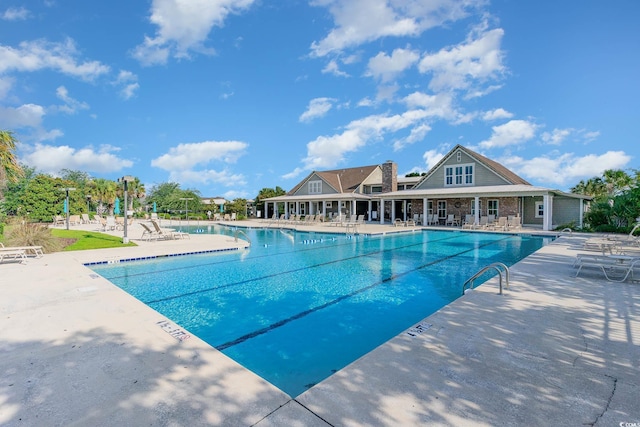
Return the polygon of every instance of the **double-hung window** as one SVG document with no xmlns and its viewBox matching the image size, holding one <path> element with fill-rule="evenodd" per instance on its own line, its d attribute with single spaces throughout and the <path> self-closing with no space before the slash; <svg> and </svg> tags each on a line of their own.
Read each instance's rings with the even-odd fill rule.
<svg viewBox="0 0 640 427">
<path fill-rule="evenodd" d="M 448 166 L 445 167 L 445 179 L 444 186 L 464 186 L 474 185 L 474 164 L 462 164 L 464 165 Z"/>
<path fill-rule="evenodd" d="M 309 181 L 308 186 L 308 193 L 311 194 L 318 194 L 322 193 L 322 181 L 318 180 L 316 181 Z"/>
</svg>

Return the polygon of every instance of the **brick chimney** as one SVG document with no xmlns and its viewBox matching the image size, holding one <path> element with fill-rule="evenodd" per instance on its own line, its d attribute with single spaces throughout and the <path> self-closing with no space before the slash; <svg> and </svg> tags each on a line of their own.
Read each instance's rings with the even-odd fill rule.
<svg viewBox="0 0 640 427">
<path fill-rule="evenodd" d="M 397 191 L 397 164 L 390 160 L 387 160 L 382 166 L 382 193 Z"/>
</svg>

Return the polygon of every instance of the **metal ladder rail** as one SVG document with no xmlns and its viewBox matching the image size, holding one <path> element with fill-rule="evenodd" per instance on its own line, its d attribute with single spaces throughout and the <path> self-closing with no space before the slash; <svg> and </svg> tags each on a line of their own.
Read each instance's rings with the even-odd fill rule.
<svg viewBox="0 0 640 427">
<path fill-rule="evenodd" d="M 496 262 L 484 267 L 474 275 L 470 278 L 463 284 L 462 293 L 464 296 L 467 285 L 469 285 L 469 290 L 473 289 L 473 281 L 480 276 L 491 269 L 495 269 L 499 275 L 499 294 L 502 295 L 503 291 L 503 276 L 502 274 L 504 270 L 505 276 L 505 288 L 509 290 L 509 279 L 510 274 L 509 269 L 504 263 Z"/>
<path fill-rule="evenodd" d="M 236 229 L 234 235 L 236 244 L 238 242 L 238 238 L 241 233 L 244 237 L 245 237 L 249 244 L 250 247 L 252 243 L 250 239 L 248 236 L 245 232 L 238 229 Z"/>
</svg>

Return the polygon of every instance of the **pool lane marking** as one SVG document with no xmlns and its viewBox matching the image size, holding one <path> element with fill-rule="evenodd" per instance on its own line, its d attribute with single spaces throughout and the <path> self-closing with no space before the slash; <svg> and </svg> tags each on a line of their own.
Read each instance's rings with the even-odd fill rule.
<svg viewBox="0 0 640 427">
<path fill-rule="evenodd" d="M 425 244 L 425 242 L 421 242 L 408 245 L 394 247 L 360 254 L 345 258 L 325 262 L 317 264 L 303 266 L 290 270 L 265 275 L 236 282 L 229 283 L 222 285 L 193 291 L 177 295 L 169 296 L 155 300 L 141 301 L 149 305 L 195 295 L 215 291 L 226 288 L 245 284 L 279 276 L 299 272 L 299 271 L 322 267 L 329 265 L 361 258 L 369 257 L 373 255 L 416 246 L 421 246 Z M 439 241 L 451 240 L 460 236 L 453 236 L 449 238 L 436 240 Z"/>
<path fill-rule="evenodd" d="M 283 319 L 263 328 L 254 331 L 244 335 L 236 339 L 214 347 L 218 350 L 222 351 L 231 347 L 242 343 L 248 340 L 267 333 L 273 330 L 283 326 L 291 322 L 302 318 L 310 314 L 334 305 L 342 301 L 367 291 L 388 282 L 402 277 L 419 270 L 447 260 L 471 251 L 503 241 L 514 237 L 513 235 L 505 238 L 483 244 L 477 247 L 471 248 L 455 254 L 449 255 L 440 259 L 429 262 L 418 267 L 401 273 L 393 274 L 388 277 L 364 287 L 315 307 L 296 314 L 285 319 Z"/>
</svg>

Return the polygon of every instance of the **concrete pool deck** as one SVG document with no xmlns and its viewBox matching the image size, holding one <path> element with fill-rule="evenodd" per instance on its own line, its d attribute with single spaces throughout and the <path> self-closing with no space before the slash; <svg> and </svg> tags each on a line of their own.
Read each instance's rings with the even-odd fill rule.
<svg viewBox="0 0 640 427">
<path fill-rule="evenodd" d="M 85 267 L 83 263 L 145 256 L 240 247 L 245 243 L 230 236 L 192 235 L 191 239 L 153 242 L 138 242 L 141 231 L 132 227 L 130 234 L 139 247 L 48 254 L 24 263 L 0 263 L 0 319 L 0 425 L 95 426 L 107 425 L 234 426 L 400 426 L 430 425 L 519 426 L 578 425 L 617 426 L 621 423 L 640 423 L 640 283 L 611 283 L 595 270 L 586 272 L 576 279 L 572 264 L 586 236 L 567 234 L 511 267 L 510 290 L 497 295 L 497 277 L 421 321 L 421 329 L 409 328 L 413 335 L 402 333 L 294 399 L 247 370 L 196 337 L 180 340 L 188 333 Z M 371 225 L 378 232 L 393 232 L 395 227 Z"/>
</svg>

